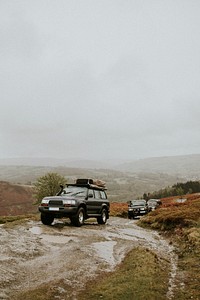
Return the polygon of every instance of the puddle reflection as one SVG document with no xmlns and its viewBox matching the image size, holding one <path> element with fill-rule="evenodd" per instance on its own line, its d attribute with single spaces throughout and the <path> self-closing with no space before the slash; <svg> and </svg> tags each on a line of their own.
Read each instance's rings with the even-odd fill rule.
<svg viewBox="0 0 200 300">
<path fill-rule="evenodd" d="M 96 251 L 99 257 L 100 257 L 110 264 L 110 265 L 114 266 L 115 265 L 115 261 L 113 253 L 114 246 L 115 246 L 117 242 L 115 241 L 106 241 L 102 242 L 93 243 L 93 245 L 92 245 Z"/>
<path fill-rule="evenodd" d="M 41 228 L 38 226 L 33 226 L 35 227 L 31 227 L 29 230 L 34 234 L 38 234 L 38 235 L 42 233 L 43 232 Z"/>
</svg>

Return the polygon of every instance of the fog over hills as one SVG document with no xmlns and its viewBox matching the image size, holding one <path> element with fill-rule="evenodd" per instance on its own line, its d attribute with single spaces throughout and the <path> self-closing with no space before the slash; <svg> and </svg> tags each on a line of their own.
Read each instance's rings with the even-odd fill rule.
<svg viewBox="0 0 200 300">
<path fill-rule="evenodd" d="M 0 159 L 0 165 L 5 166 L 34 166 L 55 167 L 59 167 L 59 166 L 71 168 L 102 169 L 102 168 L 109 169 L 113 169 L 120 164 L 126 163 L 128 161 L 124 160 L 105 160 L 101 161 L 99 160 L 77 159 L 52 158 L 50 157 L 41 157 L 37 158 L 10 158 Z"/>
<path fill-rule="evenodd" d="M 14 158 L 0 159 L 0 165 L 5 166 L 33 166 L 56 167 L 78 168 L 89 169 L 105 169 L 116 170 L 124 172 L 137 173 L 162 173 L 171 175 L 190 176 L 200 176 L 200 154 L 192 154 L 190 155 L 158 157 L 147 158 L 136 160 L 132 160 L 128 161 L 124 159 L 124 161 L 120 160 L 106 160 L 102 161 L 98 160 L 90 160 L 76 159 L 72 160 L 55 158 Z"/>
<path fill-rule="evenodd" d="M 99 178 L 106 182 L 107 187 L 110 200 L 123 202 L 137 197 L 141 197 L 144 193 L 152 192 L 180 182 L 185 182 L 191 180 L 200 180 L 200 154 L 195 155 L 149 158 L 127 162 L 115 161 L 102 161 L 104 162 L 83 160 L 69 161 L 62 159 L 41 158 L 39 159 L 10 159 L 0 160 L 0 180 L 18 184 L 25 184 L 32 185 L 41 176 L 49 172 L 55 172 L 65 177 L 67 182 L 73 182 L 77 178 Z"/>
<path fill-rule="evenodd" d="M 199 176 L 200 178 L 200 154 L 193 154 L 191 155 L 176 156 L 160 157 L 148 158 L 142 159 L 135 161 L 131 161 L 127 163 L 121 164 L 116 167 L 116 169 L 123 171 L 131 172 L 136 173 L 140 172 L 151 173 L 163 173 L 173 175 L 192 176 L 190 175 Z"/>
</svg>

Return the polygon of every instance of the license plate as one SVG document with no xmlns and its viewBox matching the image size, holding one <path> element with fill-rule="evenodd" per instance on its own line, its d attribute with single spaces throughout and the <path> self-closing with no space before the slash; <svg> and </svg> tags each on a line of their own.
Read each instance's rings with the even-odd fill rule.
<svg viewBox="0 0 200 300">
<path fill-rule="evenodd" d="M 59 207 L 49 207 L 49 210 L 52 211 L 59 211 Z"/>
</svg>

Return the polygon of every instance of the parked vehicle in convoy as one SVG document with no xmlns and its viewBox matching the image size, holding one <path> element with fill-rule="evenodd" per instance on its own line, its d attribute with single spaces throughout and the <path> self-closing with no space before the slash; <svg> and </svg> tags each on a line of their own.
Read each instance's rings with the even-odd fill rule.
<svg viewBox="0 0 200 300">
<path fill-rule="evenodd" d="M 140 200 L 133 200 L 129 202 L 128 211 L 128 218 L 131 219 L 135 218 L 137 216 L 141 216 L 147 214 L 149 211 L 148 206 L 146 200 L 142 199 Z"/>
<path fill-rule="evenodd" d="M 150 212 L 151 211 L 152 211 L 158 208 L 162 203 L 160 199 L 149 199 L 147 202 L 147 204 Z"/>
<path fill-rule="evenodd" d="M 107 197 L 105 183 L 99 180 L 87 179 L 77 179 L 75 184 L 66 184 L 66 187 L 61 186 L 60 192 L 55 196 L 51 196 L 43 198 L 40 205 L 38 209 L 41 213 L 41 220 L 43 224 L 47 225 L 51 225 L 55 218 L 61 218 L 65 217 L 70 218 L 72 224 L 79 227 L 79 226 L 83 225 L 85 220 L 89 218 L 96 218 L 99 225 L 100 224 L 105 224 L 109 216 L 110 209 L 110 205 L 109 201 Z"/>
</svg>

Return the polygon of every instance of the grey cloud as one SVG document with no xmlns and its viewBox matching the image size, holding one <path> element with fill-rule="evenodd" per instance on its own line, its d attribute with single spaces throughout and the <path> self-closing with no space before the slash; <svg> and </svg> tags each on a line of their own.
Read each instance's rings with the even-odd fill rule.
<svg viewBox="0 0 200 300">
<path fill-rule="evenodd" d="M 200 79 L 199 56 L 200 46 L 199 29 L 200 23 L 199 18 L 200 6 L 197 2 L 179 1 L 102 1 L 29 1 L 22 0 L 16 1 L 0 2 L 0 37 L 2 42 L 0 46 L 0 94 L 1 100 L 0 123 L 0 141 L 2 146 L 0 157 L 9 156 L 46 156 L 79 157 L 122 158 L 127 159 L 142 157 L 192 153 L 200 151 L 199 130 L 199 115 Z"/>
</svg>

